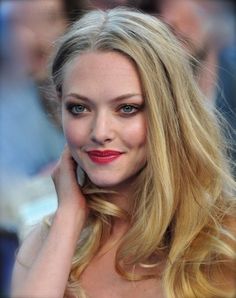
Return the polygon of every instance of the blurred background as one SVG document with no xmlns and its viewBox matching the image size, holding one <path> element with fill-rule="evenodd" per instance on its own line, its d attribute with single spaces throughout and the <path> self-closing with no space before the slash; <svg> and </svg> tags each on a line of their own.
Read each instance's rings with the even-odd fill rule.
<svg viewBox="0 0 236 298">
<path fill-rule="evenodd" d="M 163 20 L 170 28 L 191 55 L 190 61 L 198 83 L 206 97 L 207 104 L 217 108 L 228 121 L 229 126 L 224 133 L 232 148 L 228 152 L 230 160 L 236 160 L 235 150 L 236 108 L 236 11 L 234 1 L 221 0 L 97 0 L 3 0 L 0 3 L 0 109 L 0 287 L 0 297 L 8 297 L 12 267 L 14 262 L 16 250 L 29 230 L 47 214 L 51 213 L 55 210 L 57 201 L 53 185 L 50 178 L 50 174 L 62 151 L 65 143 L 60 122 L 59 106 L 50 88 L 50 79 L 48 75 L 48 66 L 55 42 L 75 20 L 79 19 L 86 11 L 97 8 L 102 9 L 108 9 L 117 6 L 127 6 L 136 8 Z M 232 165 L 232 170 L 235 176 L 235 169 Z M 202 64 L 196 63 L 195 57 Z"/>
</svg>

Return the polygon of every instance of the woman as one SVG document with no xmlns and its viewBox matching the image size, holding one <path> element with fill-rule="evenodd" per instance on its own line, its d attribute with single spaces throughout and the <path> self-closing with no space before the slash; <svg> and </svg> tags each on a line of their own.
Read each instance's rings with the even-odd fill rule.
<svg viewBox="0 0 236 298">
<path fill-rule="evenodd" d="M 233 197 L 235 185 L 230 176 L 222 150 L 222 142 L 214 115 L 207 109 L 191 72 L 186 55 L 174 37 L 162 23 L 153 17 L 129 10 L 115 9 L 106 12 L 94 11 L 84 15 L 61 40 L 52 64 L 52 77 L 61 106 L 62 122 L 68 145 L 53 175 L 58 198 L 58 208 L 47 228 L 45 224 L 35 230 L 22 245 L 17 258 L 13 283 L 13 297 L 105 297 L 198 297 L 233 297 L 235 293 L 233 271 L 235 236 L 232 229 L 233 215 L 235 211 L 235 201 Z M 77 163 L 84 176 L 79 187 L 76 178 Z"/>
</svg>

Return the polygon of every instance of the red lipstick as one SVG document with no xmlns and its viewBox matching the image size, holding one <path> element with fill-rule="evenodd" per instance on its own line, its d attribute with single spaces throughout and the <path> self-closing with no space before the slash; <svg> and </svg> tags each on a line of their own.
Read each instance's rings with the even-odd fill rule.
<svg viewBox="0 0 236 298">
<path fill-rule="evenodd" d="M 102 151 L 98 150 L 91 150 L 93 151 L 88 151 L 87 153 L 90 158 L 94 163 L 103 164 L 109 163 L 118 158 L 122 153 L 118 151 L 110 150 L 106 150 Z"/>
</svg>

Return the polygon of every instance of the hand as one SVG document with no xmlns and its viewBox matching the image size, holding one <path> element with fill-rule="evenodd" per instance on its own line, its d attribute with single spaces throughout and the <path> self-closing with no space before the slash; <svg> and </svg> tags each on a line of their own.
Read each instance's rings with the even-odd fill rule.
<svg viewBox="0 0 236 298">
<path fill-rule="evenodd" d="M 42 230 L 35 230 L 36 234 L 33 234 L 31 240 L 26 241 L 20 249 L 21 258 L 27 262 L 30 257 L 31 261 L 30 267 L 26 269 L 19 264 L 14 268 L 14 297 L 64 297 L 65 290 L 67 286 L 68 279 L 71 269 L 71 265 L 74 253 L 76 249 L 80 235 L 85 223 L 87 215 L 87 210 L 86 202 L 77 182 L 75 173 L 77 166 L 70 153 L 66 146 L 60 160 L 54 170 L 52 177 L 57 192 L 58 200 L 58 208 L 53 217 L 50 228 L 42 240 Z"/>
<path fill-rule="evenodd" d="M 87 216 L 88 210 L 85 198 L 82 193 L 78 184 L 76 174 L 77 164 L 74 160 L 69 150 L 68 146 L 66 146 L 62 154 L 60 159 L 52 173 L 52 178 L 54 183 L 58 198 L 58 208 L 63 209 L 65 208 L 71 210 L 71 212 L 78 211 L 83 213 Z"/>
</svg>

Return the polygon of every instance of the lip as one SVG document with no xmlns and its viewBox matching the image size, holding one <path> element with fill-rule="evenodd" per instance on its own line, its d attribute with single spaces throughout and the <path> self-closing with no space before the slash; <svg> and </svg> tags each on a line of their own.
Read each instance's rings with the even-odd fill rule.
<svg viewBox="0 0 236 298">
<path fill-rule="evenodd" d="M 119 158 L 122 153 L 122 152 L 111 150 L 106 150 L 102 151 L 98 150 L 90 150 L 92 151 L 87 151 L 87 153 L 90 159 L 95 163 L 102 164 L 106 164 L 111 162 L 118 158 Z"/>
</svg>

